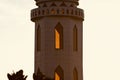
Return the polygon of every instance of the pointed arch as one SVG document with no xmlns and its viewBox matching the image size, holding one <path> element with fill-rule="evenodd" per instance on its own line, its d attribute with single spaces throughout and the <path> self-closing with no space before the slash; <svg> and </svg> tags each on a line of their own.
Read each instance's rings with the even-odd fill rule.
<svg viewBox="0 0 120 80">
<path fill-rule="evenodd" d="M 40 25 L 38 25 L 37 30 L 37 51 L 40 51 L 41 47 L 41 30 Z"/>
<path fill-rule="evenodd" d="M 73 71 L 73 80 L 78 80 L 78 72 L 76 68 L 74 68 Z"/>
<path fill-rule="evenodd" d="M 73 50 L 76 51 L 78 50 L 78 36 L 76 24 L 73 29 Z"/>
<path fill-rule="evenodd" d="M 54 31 L 55 35 L 54 40 L 55 38 L 55 49 L 63 49 L 63 28 L 61 24 L 59 23 L 58 23 L 55 28 Z"/>
<path fill-rule="evenodd" d="M 55 70 L 55 80 L 64 80 L 64 72 L 61 66 L 58 66 Z"/>
</svg>

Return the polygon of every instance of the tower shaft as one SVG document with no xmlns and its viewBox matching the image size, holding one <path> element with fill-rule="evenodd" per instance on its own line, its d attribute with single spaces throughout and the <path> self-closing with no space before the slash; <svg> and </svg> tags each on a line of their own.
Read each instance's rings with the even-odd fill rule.
<svg viewBox="0 0 120 80">
<path fill-rule="evenodd" d="M 74 0 L 36 0 L 36 6 L 37 4 L 38 8 L 32 10 L 31 13 L 31 19 L 34 23 L 35 21 L 35 73 L 37 73 L 37 70 L 40 69 L 41 71 L 42 72 L 49 77 L 54 78 L 56 79 L 54 80 L 83 80 L 82 55 L 82 38 L 83 26 L 84 14 L 82 9 L 77 8 L 78 2 Z"/>
</svg>

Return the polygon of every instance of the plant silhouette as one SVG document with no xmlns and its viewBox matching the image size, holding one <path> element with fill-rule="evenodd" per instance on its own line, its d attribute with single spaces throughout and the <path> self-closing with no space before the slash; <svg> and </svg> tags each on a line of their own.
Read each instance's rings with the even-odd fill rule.
<svg viewBox="0 0 120 80">
<path fill-rule="evenodd" d="M 47 77 L 46 76 L 42 74 L 42 71 L 41 73 L 39 68 L 38 67 L 37 74 L 34 73 L 33 75 L 33 79 L 36 80 L 54 80 L 54 79 Z"/>
<path fill-rule="evenodd" d="M 11 74 L 8 73 L 7 76 L 9 80 L 26 80 L 27 76 L 23 75 L 23 70 L 19 70 L 18 72 L 14 73 L 14 72 Z"/>
</svg>

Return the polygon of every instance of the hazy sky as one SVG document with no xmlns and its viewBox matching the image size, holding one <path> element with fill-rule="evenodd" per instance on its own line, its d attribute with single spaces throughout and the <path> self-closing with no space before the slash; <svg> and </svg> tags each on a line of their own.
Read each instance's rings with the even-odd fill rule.
<svg viewBox="0 0 120 80">
<path fill-rule="evenodd" d="M 84 80 L 120 80 L 120 0 L 82 0 L 80 1 L 80 5 L 79 7 L 83 8 L 85 12 L 85 19 L 83 29 L 84 33 L 83 37 L 84 41 L 83 46 L 83 56 L 84 66 L 83 64 L 84 70 Z M 7 73 L 12 73 L 13 71 L 17 71 L 21 69 L 25 70 L 24 71 L 24 74 L 28 76 L 27 80 L 32 80 L 32 74 L 34 70 L 34 23 L 30 21 L 30 10 L 36 7 L 34 4 L 35 4 L 34 0 L 0 0 L 0 80 L 7 80 Z"/>
</svg>

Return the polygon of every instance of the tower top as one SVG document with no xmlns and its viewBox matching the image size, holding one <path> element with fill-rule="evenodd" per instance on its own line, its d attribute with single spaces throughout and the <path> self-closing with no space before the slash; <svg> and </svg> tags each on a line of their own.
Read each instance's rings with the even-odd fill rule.
<svg viewBox="0 0 120 80">
<path fill-rule="evenodd" d="M 79 5 L 78 0 L 35 0 L 36 2 L 37 7 L 38 6 L 43 3 L 52 2 L 65 2 L 72 3 L 78 5 L 78 3 Z"/>
<path fill-rule="evenodd" d="M 34 0 L 36 1 L 36 5 L 39 7 L 32 10 L 31 11 L 31 20 L 34 22 L 39 19 L 42 19 L 43 17 L 52 16 L 52 17 L 55 16 L 67 17 L 80 19 L 83 20 L 84 20 L 84 11 L 82 9 L 78 8 L 77 9 L 78 4 L 78 0 Z"/>
</svg>

